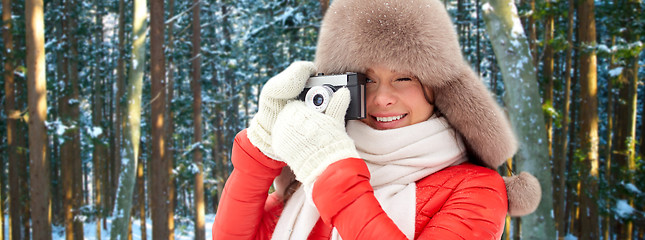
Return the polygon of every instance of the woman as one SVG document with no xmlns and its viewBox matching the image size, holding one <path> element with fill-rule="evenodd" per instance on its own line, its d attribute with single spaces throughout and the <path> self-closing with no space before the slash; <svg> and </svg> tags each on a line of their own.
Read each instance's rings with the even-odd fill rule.
<svg viewBox="0 0 645 240">
<path fill-rule="evenodd" d="M 382 0 L 335 0 L 328 10 L 321 27 L 315 63 L 297 62 L 267 82 L 260 96 L 259 109 L 248 129 L 239 133 L 235 140 L 232 159 L 235 168 L 226 184 L 213 228 L 213 239 L 500 239 L 506 214 L 518 216 L 534 211 L 540 199 L 539 182 L 527 173 L 505 180 L 494 170 L 515 152 L 516 144 L 511 128 L 503 113 L 462 57 L 455 32 L 442 3 L 437 0 L 386 1 Z M 318 72 L 329 74 L 356 72 L 365 73 L 369 80 L 366 86 L 367 119 L 344 122 L 344 115 L 350 100 L 347 89 L 339 89 L 333 96 L 324 114 L 307 108 L 302 102 L 292 100 L 301 92 L 308 77 Z M 266 194 L 273 182 L 276 192 Z"/>
</svg>

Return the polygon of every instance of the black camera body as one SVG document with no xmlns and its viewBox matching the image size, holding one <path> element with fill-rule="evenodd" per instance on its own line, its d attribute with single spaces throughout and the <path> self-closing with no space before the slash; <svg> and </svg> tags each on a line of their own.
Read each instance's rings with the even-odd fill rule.
<svg viewBox="0 0 645 240">
<path fill-rule="evenodd" d="M 307 106 L 320 112 L 324 112 L 334 92 L 343 87 L 347 87 L 350 92 L 351 100 L 345 116 L 345 120 L 351 120 L 362 119 L 366 117 L 365 91 L 366 77 L 364 74 L 348 72 L 350 73 L 335 75 L 325 75 L 319 74 L 313 77 L 310 77 L 306 83 L 304 89 L 300 94 L 298 99 L 304 101 Z"/>
</svg>

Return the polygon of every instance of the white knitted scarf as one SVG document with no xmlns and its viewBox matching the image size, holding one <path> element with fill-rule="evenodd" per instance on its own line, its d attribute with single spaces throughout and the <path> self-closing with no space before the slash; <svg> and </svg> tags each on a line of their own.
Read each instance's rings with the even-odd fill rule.
<svg viewBox="0 0 645 240">
<path fill-rule="evenodd" d="M 416 124 L 400 128 L 388 130 L 376 130 L 359 121 L 349 121 L 347 125 L 347 133 L 354 140 L 356 148 L 360 155 L 366 162 L 371 175 L 370 183 L 374 189 L 375 196 L 386 213 L 409 239 L 413 239 L 415 232 L 416 184 L 415 182 L 446 167 L 459 164 L 466 161 L 465 148 L 459 135 L 452 129 L 444 118 L 432 116 L 429 120 Z M 288 201 L 283 211 L 271 239 L 306 239 L 320 216 L 311 198 L 311 186 L 299 188 Z M 335 228 L 331 239 L 341 239 Z"/>
</svg>

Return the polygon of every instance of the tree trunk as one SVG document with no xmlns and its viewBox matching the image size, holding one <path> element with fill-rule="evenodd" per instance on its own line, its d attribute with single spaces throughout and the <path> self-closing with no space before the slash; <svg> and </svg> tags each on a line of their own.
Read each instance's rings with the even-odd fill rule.
<svg viewBox="0 0 645 240">
<path fill-rule="evenodd" d="M 631 182 L 632 177 L 630 172 L 636 169 L 631 165 L 635 165 L 635 150 L 636 118 L 637 96 L 637 78 L 630 72 L 632 71 L 629 67 L 625 67 L 619 77 L 619 93 L 616 112 L 616 130 L 615 148 L 613 158 L 617 167 L 613 169 L 617 174 L 611 174 L 619 178 L 614 183 L 620 181 L 626 183 Z M 621 223 L 619 236 L 621 236 L 625 239 L 631 239 L 630 235 L 632 227 L 631 221 L 625 220 L 622 225 Z M 618 193 L 617 199 L 631 199 L 631 194 L 622 194 Z"/>
<path fill-rule="evenodd" d="M 5 226 L 5 219 L 4 215 L 5 209 L 4 202 L 2 196 L 3 196 L 4 188 L 0 188 L 0 213 L 3 213 L 1 214 L 0 215 L 0 226 L 2 226 L 2 228 L 0 230 L 0 240 L 4 240 L 5 230 L 4 232 Z M 1 177 L 0 180 L 0 186 L 5 186 L 3 181 Z M 3 166 L 4 168 L 4 164 L 2 164 Z M 1 151 L 0 154 L 2 153 Z"/>
<path fill-rule="evenodd" d="M 611 78 L 608 85 L 607 108 L 607 139 L 605 161 L 605 174 L 603 177 L 607 183 L 607 186 L 611 186 L 615 183 L 613 179 L 615 175 L 611 171 L 615 171 L 612 166 L 613 154 L 613 145 L 614 125 L 615 114 L 614 107 L 614 82 Z M 610 235 L 612 227 L 612 214 L 607 214 L 602 221 L 602 230 L 603 239 L 610 239 Z M 605 205 L 606 209 L 611 209 L 612 203 L 612 195 L 616 193 L 614 188 L 606 190 L 610 192 L 605 198 Z M 616 60 L 614 54 L 612 54 L 610 62 L 610 68 L 614 68 Z M 616 36 L 612 36 L 612 46 L 615 45 Z"/>
<path fill-rule="evenodd" d="M 620 182 L 634 184 L 634 176 L 637 171 L 635 150 L 636 134 L 637 97 L 638 83 L 639 58 L 642 48 L 639 47 L 628 56 L 625 57 L 625 66 L 620 77 L 624 87 L 620 89 L 621 98 L 618 116 L 625 120 L 620 123 L 617 119 L 616 123 L 623 138 L 617 140 L 620 148 L 616 149 L 622 154 L 616 156 L 616 164 L 621 167 Z M 627 20 L 622 24 L 626 30 L 622 32 L 624 38 L 628 43 L 639 42 L 639 36 L 633 27 L 638 25 L 634 25 L 631 19 L 623 18 Z M 622 4 L 622 8 L 623 16 L 639 16 L 641 13 L 641 2 L 630 0 Z M 622 219 L 623 224 L 618 235 L 624 239 L 634 239 L 634 220 L 630 219 Z M 618 196 L 618 198 L 627 200 L 630 206 L 634 207 L 635 194 L 624 192 Z"/>
<path fill-rule="evenodd" d="M 580 2 L 578 9 L 579 24 L 580 24 L 579 40 L 584 48 L 580 55 L 580 97 L 581 101 L 580 110 L 580 148 L 584 156 L 583 165 L 581 169 L 581 188 L 584 191 L 579 193 L 581 197 L 580 208 L 581 214 L 580 219 L 581 239 L 599 239 L 598 208 L 597 200 L 598 194 L 598 166 L 599 162 L 598 155 L 598 110 L 596 65 L 595 44 L 596 34 L 594 12 L 594 4 L 593 0 L 585 0 Z"/>
<path fill-rule="evenodd" d="M 520 235 L 518 231 L 513 231 L 512 229 L 514 225 L 513 224 L 512 217 L 508 215 L 506 217 L 504 235 L 503 233 L 502 239 L 506 240 L 510 240 L 511 238 L 511 232 L 515 232 L 516 234 L 515 235 L 516 237 Z M 513 173 L 512 173 L 511 169 L 513 169 L 513 158 L 509 158 L 506 162 L 507 168 L 503 169 L 500 173 L 503 176 L 512 176 Z"/>
<path fill-rule="evenodd" d="M 123 142 L 123 130 L 125 126 L 124 111 L 126 101 L 124 100 L 126 70 L 125 61 L 126 57 L 125 44 L 125 26 L 125 4 L 124 0 L 119 0 L 119 11 L 118 34 L 118 48 L 119 56 L 117 60 L 116 79 L 117 84 L 115 107 L 115 120 L 113 123 L 113 129 L 114 135 L 112 139 L 113 159 L 107 163 L 109 183 L 106 187 L 107 199 L 105 207 L 107 212 L 111 212 L 114 206 L 116 194 L 116 188 L 113 186 L 118 186 L 119 167 L 122 161 L 121 160 L 123 152 L 122 144 Z"/>
<path fill-rule="evenodd" d="M 464 20 L 465 22 L 464 16 L 466 12 L 464 8 L 465 0 L 457 0 L 456 4 L 457 4 L 456 8 L 455 17 L 456 28 L 459 40 L 459 44 L 461 48 L 461 53 L 465 52 L 465 48 L 467 47 L 466 41 L 467 37 L 465 31 Z"/>
<path fill-rule="evenodd" d="M 481 44 L 481 34 L 479 30 L 480 29 L 481 15 L 480 11 L 481 7 L 481 1 L 479 0 L 475 0 L 475 9 L 476 19 L 475 24 L 476 32 L 475 37 L 476 35 L 476 42 L 475 40 L 476 48 L 475 46 L 476 52 L 476 72 L 478 76 L 481 76 L 481 57 L 482 53 Z"/>
<path fill-rule="evenodd" d="M 544 56 L 543 61 L 543 77 L 546 84 L 544 91 L 544 99 L 543 104 L 546 109 L 549 109 L 547 116 L 545 117 L 546 125 L 548 155 L 549 159 L 552 159 L 553 153 L 553 115 L 555 111 L 554 108 L 554 93 L 553 95 L 554 87 L 553 75 L 554 69 L 554 55 L 552 43 L 551 43 L 554 37 L 554 15 L 551 13 L 547 13 L 544 25 L 545 24 L 544 48 L 543 52 Z M 547 0 L 546 5 L 546 9 L 550 8 L 550 4 Z"/>
<path fill-rule="evenodd" d="M 645 159 L 645 123 L 641 123 L 640 129 L 641 128 L 640 142 L 639 155 L 641 159 Z M 644 223 L 642 224 L 637 224 L 639 232 L 637 240 L 638 239 L 645 239 L 642 235 L 645 235 L 645 227 L 642 226 L 645 225 L 645 219 L 640 221 Z M 645 112 L 645 104 L 643 104 L 643 106 L 641 110 L 644 114 Z M 642 205 L 640 211 L 642 212 L 644 210 Z M 645 99 L 641 99 L 641 101 L 645 101 Z"/>
<path fill-rule="evenodd" d="M 61 169 L 61 164 L 60 157 L 61 153 L 60 142 L 62 142 L 62 136 L 58 134 L 53 134 L 52 139 L 53 143 L 51 155 L 54 158 L 51 163 L 52 200 L 53 224 L 61 226 L 64 225 L 63 196 L 62 176 L 60 175 Z M 67 53 L 64 51 L 55 51 L 56 63 L 57 67 L 55 76 L 52 81 L 59 82 L 66 76 L 67 70 L 67 62 L 64 57 Z M 66 24 L 62 21 L 57 21 L 55 24 L 55 37 L 62 40 L 65 35 Z M 63 93 L 61 85 L 55 85 L 56 87 L 49 92 L 52 94 L 53 99 L 59 99 Z M 64 4 L 63 0 L 56 0 L 53 4 L 60 11 L 64 9 Z M 60 111 L 53 111 L 52 119 L 60 119 Z M 54 109 L 59 109 L 58 105 L 58 101 L 53 101 L 51 107 Z"/>
<path fill-rule="evenodd" d="M 624 81 L 624 89 L 620 88 L 620 103 L 618 106 L 618 113 L 616 123 L 618 130 L 623 138 L 617 139 L 617 145 L 621 147 L 616 150 L 620 153 L 614 156 L 616 163 L 619 167 L 621 182 L 634 184 L 634 175 L 637 171 L 635 154 L 637 102 L 638 78 L 638 54 L 634 54 L 636 56 L 626 60 L 627 65 L 623 70 L 621 77 Z M 623 219 L 623 223 L 621 227 L 619 235 L 626 239 L 633 239 L 633 233 L 634 227 L 633 220 Z M 618 198 L 627 200 L 630 206 L 634 207 L 634 194 L 630 193 L 621 193 Z M 619 116 L 623 121 L 618 120 Z"/>
<path fill-rule="evenodd" d="M 84 239 L 83 223 L 81 215 L 81 208 L 83 204 L 83 176 L 81 155 L 80 130 L 80 109 L 79 86 L 79 79 L 78 60 L 79 56 L 78 51 L 78 44 L 75 33 L 70 32 L 69 38 L 70 48 L 70 66 L 68 75 L 71 81 L 72 93 L 72 97 L 77 102 L 74 104 L 69 103 L 71 106 L 71 116 L 77 127 L 72 129 L 73 139 L 73 146 L 72 150 L 74 162 L 73 164 L 74 168 L 74 191 L 73 207 L 75 217 L 73 221 L 74 227 L 74 239 Z M 74 12 L 72 16 L 78 16 L 76 9 L 77 4 L 76 0 L 67 0 L 66 2 L 69 6 L 70 12 Z M 78 26 L 75 17 L 70 17 L 69 25 L 68 29 L 77 29 Z"/>
<path fill-rule="evenodd" d="M 579 218 L 576 214 L 579 207 L 579 197 L 578 199 L 580 173 L 579 172 L 579 157 L 575 155 L 576 151 L 579 147 L 579 140 L 576 136 L 579 131 L 578 124 L 580 116 L 579 85 L 578 53 L 576 50 L 572 56 L 574 73 L 571 79 L 571 100 L 572 106 L 570 110 L 571 122 L 569 133 L 569 147 L 566 153 L 569 160 L 565 162 L 567 175 L 565 180 L 567 191 L 565 191 L 565 211 L 564 211 L 566 223 L 565 229 L 569 232 L 579 236 L 576 227 L 579 223 Z"/>
<path fill-rule="evenodd" d="M 138 208 L 141 230 L 141 239 L 147 239 L 146 224 L 145 225 L 146 220 L 145 201 L 146 203 L 145 185 L 144 164 L 144 160 L 140 159 L 137 164 L 137 174 L 136 178 L 137 188 L 137 200 Z"/>
<path fill-rule="evenodd" d="M 101 222 L 103 217 L 102 213 L 103 199 L 103 189 L 105 166 L 107 155 L 106 146 L 104 143 L 105 133 L 102 133 L 93 140 L 94 145 L 93 156 L 93 171 L 94 179 L 93 177 L 94 193 L 94 208 L 97 209 L 96 224 L 96 237 L 100 240 L 101 232 Z M 101 121 L 103 119 L 102 108 L 104 103 L 101 94 L 103 89 L 101 83 L 94 86 L 94 100 L 95 98 L 93 113 L 93 126 L 103 128 Z M 99 81 L 95 81 L 95 83 L 100 83 Z"/>
<path fill-rule="evenodd" d="M 193 148 L 193 162 L 196 167 L 194 192 L 195 216 L 195 239 L 205 239 L 205 215 L 204 191 L 203 180 L 203 164 L 201 148 L 202 143 L 202 123 L 201 108 L 202 104 L 201 93 L 201 41 L 200 10 L 200 0 L 192 0 L 195 5 L 193 9 L 192 28 L 192 52 L 191 56 L 192 62 L 192 78 L 193 106 L 193 123 L 194 127 L 193 138 L 193 142 L 199 147 Z"/>
<path fill-rule="evenodd" d="M 328 0 L 319 0 L 319 1 L 321 8 L 321 20 L 322 18 L 325 14 L 329 6 L 329 2 L 331 1 Z"/>
<path fill-rule="evenodd" d="M 73 203 L 74 199 L 74 179 L 75 181 L 74 166 L 75 162 L 73 153 L 74 135 L 71 129 L 66 129 L 64 134 L 62 137 L 64 140 L 60 147 L 61 175 L 62 179 L 63 201 L 63 215 L 66 240 L 70 240 L 73 239 L 74 227 L 74 212 L 75 208 Z M 65 65 L 64 75 L 62 81 L 64 84 L 64 89 L 61 91 L 62 95 L 59 99 L 59 111 L 62 122 L 66 127 L 75 125 L 74 119 L 71 112 L 71 107 L 69 103 L 72 98 L 71 93 L 72 89 L 71 86 L 72 84 L 69 78 L 69 67 L 70 63 L 68 57 L 64 57 Z M 64 24 L 64 34 L 68 39 L 70 34 L 69 29 L 69 24 Z M 69 56 L 69 52 L 66 52 L 65 56 Z"/>
<path fill-rule="evenodd" d="M 541 128 L 545 125 L 543 112 L 541 108 L 536 76 L 527 39 L 522 30 L 514 3 L 508 0 L 488 0 L 482 8 L 488 31 L 497 60 L 501 70 L 506 89 L 505 101 L 507 106 L 511 123 L 515 126 L 517 136 L 521 147 L 515 157 L 515 171 L 526 171 L 535 175 L 540 182 L 543 194 L 539 207 L 533 214 L 523 217 L 521 221 L 522 229 L 522 236 L 531 239 L 539 239 L 550 236 L 552 238 L 556 236 L 555 227 L 552 216 L 552 182 L 551 172 L 545 169 L 550 164 L 547 151 L 546 132 Z"/>
<path fill-rule="evenodd" d="M 93 138 L 93 162 L 94 208 L 97 209 L 96 222 L 96 239 L 101 240 L 101 224 L 103 217 L 104 186 L 107 157 L 108 153 L 106 143 L 107 131 L 104 130 L 104 108 L 106 100 L 105 98 L 104 75 L 103 71 L 104 67 L 104 61 L 102 52 L 103 44 L 103 19 L 102 14 L 104 14 L 103 10 L 102 1 L 97 0 L 93 2 L 97 5 L 97 13 L 95 17 L 97 25 L 97 29 L 95 37 L 95 43 L 96 45 L 95 52 L 97 59 L 95 69 L 95 79 L 93 89 L 93 100 L 92 121 L 93 127 L 101 129 L 101 133 Z"/>
<path fill-rule="evenodd" d="M 554 82 L 553 78 L 554 66 L 554 55 L 552 43 L 551 43 L 554 37 L 554 17 L 553 13 L 547 13 L 547 15 L 544 23 L 545 27 L 544 31 L 544 48 L 543 52 L 544 56 L 543 61 L 543 77 L 545 82 L 543 108 L 549 109 L 545 117 L 546 125 L 545 124 L 548 158 L 551 162 L 553 158 L 553 118 L 555 113 L 554 104 Z M 551 173 L 554 175 L 556 171 L 551 164 Z M 549 2 L 547 0 L 546 5 L 547 9 L 551 7 Z M 559 224 L 554 221 L 556 231 Z M 555 201 L 553 198 L 550 200 L 554 201 L 554 208 L 556 199 Z"/>
<path fill-rule="evenodd" d="M 105 101 L 105 106 L 106 110 L 104 112 L 105 119 L 104 125 L 106 128 L 105 142 L 106 146 L 105 151 L 107 152 L 105 160 L 103 164 L 103 178 L 101 179 L 103 188 L 102 189 L 103 200 L 101 205 L 97 206 L 100 210 L 99 214 L 101 218 L 101 222 L 102 226 L 96 226 L 99 227 L 103 227 L 104 230 L 107 230 L 107 224 L 105 220 L 109 212 L 106 207 L 109 198 L 108 193 L 109 195 L 108 189 L 110 184 L 109 169 L 110 164 L 118 153 L 115 153 L 112 148 L 114 143 L 114 123 L 115 119 L 114 112 L 115 97 L 116 93 L 114 89 L 113 78 L 107 77 L 104 86 L 109 86 L 104 89 L 104 93 L 107 99 Z M 112 46 L 110 51 L 114 53 L 116 48 Z M 106 72 L 111 70 L 110 68 L 106 68 Z"/>
<path fill-rule="evenodd" d="M 52 238 L 51 225 L 51 211 L 50 190 L 49 163 L 46 156 L 47 150 L 47 135 L 45 124 L 47 117 L 46 80 L 44 37 L 44 5 L 42 0 L 25 0 L 25 6 L 27 53 L 27 72 L 28 84 L 29 126 L 28 132 L 29 136 L 30 181 L 31 185 L 30 192 L 31 193 L 30 204 L 32 208 L 32 227 L 37 231 L 33 231 L 33 239 L 43 240 Z"/>
<path fill-rule="evenodd" d="M 580 182 L 581 175 L 579 171 L 575 173 L 577 181 L 572 181 L 573 186 L 569 189 L 572 189 L 572 193 L 567 197 L 569 197 L 568 202 L 571 202 L 570 214 L 571 218 L 570 227 L 570 232 L 577 236 L 582 236 L 580 225 L 581 225 L 580 214 L 580 206 L 581 198 L 580 194 L 581 190 L 581 180 Z M 573 163 L 575 169 L 580 169 L 581 164 Z M 580 159 L 576 159 L 576 161 L 580 161 Z"/>
<path fill-rule="evenodd" d="M 104 132 L 106 132 L 104 136 L 104 140 L 106 155 L 103 163 L 102 182 L 102 189 L 101 193 L 103 197 L 101 205 L 97 206 L 99 209 L 99 215 L 101 219 L 101 225 L 96 227 L 103 227 L 106 231 L 106 222 L 105 220 L 109 212 L 106 208 L 108 200 L 108 186 L 110 182 L 109 173 L 110 175 L 109 167 L 114 158 L 114 155 L 118 154 L 113 151 L 114 135 L 114 123 L 115 119 L 114 112 L 114 101 L 116 93 L 114 88 L 115 78 L 106 76 L 104 84 L 104 97 L 105 95 L 104 104 L 104 122 L 103 126 L 105 127 Z M 105 72 L 112 72 L 111 65 L 106 66 Z M 113 53 L 117 52 L 115 46 L 110 46 L 110 51 Z M 109 58 L 113 57 L 112 54 L 108 54 Z"/>
<path fill-rule="evenodd" d="M 613 86 L 610 82 L 608 91 L 607 116 L 607 138 L 605 160 L 605 173 L 604 178 L 607 183 L 607 186 L 613 186 L 614 182 L 613 180 L 614 174 L 612 174 L 613 169 L 612 168 L 612 148 L 613 142 L 612 137 L 614 130 L 614 101 Z M 603 239 L 610 239 L 610 235 L 612 226 L 612 214 L 608 214 L 607 216 L 603 216 L 602 226 L 601 231 L 602 231 Z M 612 205 L 612 200 L 611 200 L 614 189 L 607 189 L 608 193 L 604 200 L 606 209 L 611 209 Z"/>
<path fill-rule="evenodd" d="M 216 134 L 218 151 L 217 152 L 218 160 L 215 161 L 218 162 L 217 174 L 216 177 L 218 185 L 217 190 L 217 202 L 219 202 L 224 185 L 228 177 L 228 160 L 227 153 L 229 148 L 225 139 L 232 139 L 233 134 L 237 133 L 237 122 L 238 103 L 236 93 L 236 84 L 230 69 L 227 68 L 223 78 L 228 80 L 228 87 L 220 86 L 225 82 L 220 82 L 213 78 L 214 85 L 228 90 L 229 91 L 224 93 L 233 104 L 225 104 L 222 110 L 222 104 L 218 104 L 215 111 L 217 114 L 215 118 L 215 122 L 218 129 Z M 231 34 L 228 28 L 230 25 L 228 18 L 228 7 L 224 4 L 221 8 L 221 14 L 224 16 L 222 21 L 223 27 L 224 42 L 231 43 Z M 221 113 L 225 111 L 232 114 L 225 119 Z M 230 52 L 230 48 L 226 48 L 226 52 Z M 230 46 L 230 44 L 226 44 L 226 46 Z"/>
<path fill-rule="evenodd" d="M 20 209 L 21 219 L 21 226 L 22 232 L 21 236 L 26 239 L 31 239 L 31 234 L 30 220 L 31 217 L 30 194 L 30 174 L 28 170 L 29 166 L 28 155 L 28 151 L 24 151 L 29 148 L 28 143 L 28 136 L 21 134 L 17 134 L 17 146 L 21 149 L 18 154 L 20 160 L 18 164 L 19 171 L 18 172 L 20 193 L 21 211 Z M 29 100 L 24 97 L 26 92 L 28 95 L 27 82 L 25 81 L 18 81 L 16 82 L 18 100 L 17 109 L 28 109 L 28 106 L 23 104 Z M 23 133 L 28 132 L 28 125 L 21 121 L 18 124 L 18 133 Z M 49 149 L 48 145 L 45 149 Z"/>
<path fill-rule="evenodd" d="M 224 74 L 224 78 L 227 82 L 228 85 L 226 89 L 228 90 L 227 94 L 230 104 L 226 104 L 227 108 L 226 107 L 227 116 L 225 122 L 226 125 L 225 130 L 225 135 L 226 139 L 232 140 L 235 135 L 239 130 L 239 100 L 238 93 L 237 80 L 234 75 L 233 69 L 229 66 L 227 66 Z M 221 6 L 223 18 L 223 34 L 224 42 L 229 43 L 225 45 L 225 49 L 227 53 L 230 53 L 231 51 L 230 45 L 232 45 L 232 34 L 229 28 L 231 24 L 228 18 L 229 14 L 229 7 L 226 5 Z M 227 147 L 226 149 L 231 149 Z"/>
<path fill-rule="evenodd" d="M 573 14 L 568 14 L 567 39 L 568 46 L 566 50 L 564 74 L 564 96 L 562 110 L 562 127 L 559 142 L 554 149 L 555 155 L 553 159 L 554 177 L 554 220 L 559 239 L 565 238 L 566 233 L 565 202 L 566 177 L 565 173 L 567 160 L 566 155 L 568 147 L 569 119 L 571 95 L 571 67 L 573 44 L 573 29 L 574 27 Z M 568 0 L 569 12 L 573 13 L 574 8 L 574 4 L 573 0 Z"/>
<path fill-rule="evenodd" d="M 536 26 L 534 14 L 536 14 L 536 5 L 535 7 L 536 1 L 534 0 L 529 0 L 529 2 L 531 9 L 531 13 L 528 17 L 528 24 L 527 29 L 529 32 L 529 47 L 533 62 L 533 66 L 538 66 L 538 61 L 537 40 L 537 28 Z"/>
<path fill-rule="evenodd" d="M 641 159 L 645 159 L 645 123 L 642 123 L 640 127 L 641 128 L 641 132 L 640 139 L 641 139 L 640 144 L 639 155 Z M 645 239 L 642 235 L 645 235 L 645 227 L 641 227 L 645 224 L 637 224 L 639 232 L 637 240 L 638 239 Z M 644 104 L 641 110 L 643 112 L 645 112 L 645 104 Z M 643 207 L 642 205 L 640 211 L 644 211 Z M 645 99 L 640 100 L 645 102 Z"/>
<path fill-rule="evenodd" d="M 224 123 L 222 119 L 221 113 L 221 109 L 218 105 L 215 108 L 216 115 L 215 113 L 213 124 L 215 127 L 215 132 L 213 138 L 212 153 L 212 157 L 215 163 L 215 166 L 212 173 L 215 178 L 216 184 L 216 192 L 213 198 L 213 208 L 215 213 L 217 213 L 218 209 L 219 200 L 221 196 L 224 186 L 226 180 L 225 173 L 227 172 L 226 159 L 225 155 L 223 153 L 224 149 L 223 140 L 223 133 Z M 216 80 L 212 80 L 213 84 L 214 83 L 218 82 Z M 215 83 L 213 86 L 217 86 Z"/>
<path fill-rule="evenodd" d="M 141 107 L 142 85 L 145 62 L 145 51 L 146 29 L 147 28 L 146 17 L 147 13 L 146 0 L 135 0 L 134 5 L 133 28 L 132 62 L 130 72 L 127 91 L 127 123 L 125 126 L 125 134 L 123 150 L 123 163 L 119 176 L 118 190 L 116 196 L 116 207 L 113 214 L 113 224 L 111 230 L 111 239 L 127 239 L 128 235 L 128 228 L 132 203 L 132 197 L 136 176 L 135 167 L 137 164 L 140 140 Z"/>
<path fill-rule="evenodd" d="M 226 166 L 222 164 L 221 158 L 223 149 L 222 139 L 223 137 L 223 122 L 220 116 L 221 112 L 221 108 L 219 104 L 215 104 L 214 115 L 215 115 L 212 123 L 214 127 L 214 132 L 212 148 L 211 152 L 212 158 L 215 163 L 212 174 L 214 176 L 216 183 L 216 192 L 213 197 L 213 210 L 217 214 L 219 201 L 225 182 L 222 174 L 225 170 Z M 212 74 L 211 80 L 211 84 L 215 90 L 220 87 L 219 81 L 217 79 L 216 74 Z M 213 71 L 217 73 L 217 69 L 213 66 L 210 68 L 215 70 Z M 215 64 L 211 62 L 211 66 Z"/>
<path fill-rule="evenodd" d="M 13 22 L 11 18 L 11 0 L 2 0 L 2 32 L 6 59 L 4 65 L 4 73 L 3 71 L 5 95 L 4 102 L 5 113 L 7 116 L 6 124 L 7 136 L 7 151 L 9 174 L 8 178 L 9 182 L 9 213 L 10 239 L 22 239 L 21 234 L 21 216 L 20 212 L 21 208 L 20 194 L 19 161 L 21 161 L 17 141 L 17 123 L 20 118 L 20 112 L 16 107 L 16 101 L 14 76 L 13 55 L 14 50 L 13 43 Z"/>
<path fill-rule="evenodd" d="M 169 174 L 165 157 L 166 151 L 164 131 L 164 115 L 166 106 L 165 73 L 165 57 L 163 48 L 164 38 L 164 0 L 152 0 L 150 3 L 151 10 L 150 15 L 150 33 L 151 40 L 150 44 L 151 64 L 151 123 L 152 144 L 151 153 L 151 177 L 150 182 L 152 186 L 151 192 L 152 196 L 158 196 L 161 198 L 151 201 L 151 215 L 153 223 L 152 230 L 152 239 L 173 239 L 174 227 L 174 220 L 169 218 L 169 209 L 167 200 L 169 184 Z"/>
<path fill-rule="evenodd" d="M 68 49 L 67 56 L 64 61 L 67 61 L 67 69 L 66 75 L 62 80 L 65 86 L 62 96 L 59 100 L 59 111 L 62 122 L 67 128 L 64 135 L 64 141 L 61 147 L 61 174 L 63 178 L 63 188 L 64 196 L 63 205 L 66 239 L 70 240 L 75 239 L 83 239 L 83 227 L 79 217 L 82 200 L 82 181 L 80 145 L 80 118 L 79 102 L 78 65 L 76 60 L 78 57 L 77 44 L 74 30 L 77 27 L 74 19 L 77 15 L 75 9 L 75 2 L 72 0 L 66 0 L 64 4 L 65 10 L 67 17 L 64 24 L 66 24 L 64 34 L 66 37 Z"/>
<path fill-rule="evenodd" d="M 166 160 L 166 168 L 169 175 L 168 197 L 169 219 L 174 219 L 174 212 L 176 204 L 176 190 L 175 177 L 173 173 L 174 165 L 175 142 L 173 138 L 174 130 L 174 113 L 172 108 L 172 104 L 174 96 L 174 81 L 175 65 L 171 57 L 167 59 L 168 71 L 166 71 L 167 77 L 167 83 L 166 87 L 167 97 L 167 106 L 165 110 L 166 121 L 165 122 L 166 152 L 165 156 Z M 168 24 L 168 44 L 167 49 L 172 53 L 174 49 L 174 24 Z M 170 17 L 175 14 L 175 0 L 169 0 L 168 4 L 169 8 L 168 10 Z"/>
<path fill-rule="evenodd" d="M 547 13 L 544 25 L 545 25 L 544 34 L 543 67 L 543 78 L 546 85 L 544 88 L 543 109 L 548 109 L 545 113 L 545 119 L 546 123 L 545 127 L 546 131 L 548 158 L 555 160 L 553 156 L 553 118 L 555 114 L 554 99 L 554 78 L 553 74 L 554 70 L 554 53 L 552 43 L 551 43 L 554 37 L 554 13 Z M 552 165 L 551 170 L 557 179 L 558 176 L 556 172 L 560 170 L 555 168 L 556 165 Z M 557 198 L 554 197 L 554 208 L 558 208 Z M 561 222 L 554 221 L 557 230 Z M 546 2 L 546 8 L 548 9 L 551 7 L 549 2 Z M 554 189 L 554 193 L 556 188 L 559 189 L 559 185 L 555 184 Z"/>
</svg>

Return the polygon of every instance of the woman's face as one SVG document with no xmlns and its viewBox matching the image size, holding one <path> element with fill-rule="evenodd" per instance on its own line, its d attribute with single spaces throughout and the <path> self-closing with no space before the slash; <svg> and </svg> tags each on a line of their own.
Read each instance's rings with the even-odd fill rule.
<svg viewBox="0 0 645 240">
<path fill-rule="evenodd" d="M 368 69 L 365 73 L 368 79 L 366 86 L 366 96 L 367 118 L 360 120 L 374 129 L 382 130 L 398 128 L 418 123 L 427 120 L 434 113 L 434 106 L 429 102 L 434 102 L 434 97 L 431 90 L 422 86 L 418 79 L 412 73 L 398 72 L 380 65 Z"/>
</svg>

